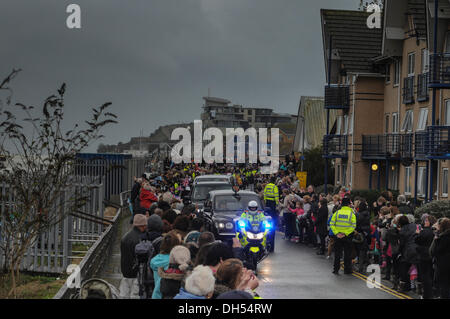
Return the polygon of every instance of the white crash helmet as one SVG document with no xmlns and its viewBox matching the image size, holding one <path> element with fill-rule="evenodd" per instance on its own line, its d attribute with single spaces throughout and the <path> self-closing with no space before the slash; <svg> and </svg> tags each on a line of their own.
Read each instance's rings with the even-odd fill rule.
<svg viewBox="0 0 450 319">
<path fill-rule="evenodd" d="M 258 204 L 257 202 L 253 200 L 254 201 L 250 201 L 248 204 L 248 207 L 249 211 L 254 212 L 256 212 L 258 209 Z"/>
</svg>

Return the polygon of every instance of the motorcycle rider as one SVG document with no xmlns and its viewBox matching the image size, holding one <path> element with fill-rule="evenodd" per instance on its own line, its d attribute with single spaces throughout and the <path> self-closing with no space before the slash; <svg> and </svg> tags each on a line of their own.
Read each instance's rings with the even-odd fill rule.
<svg viewBox="0 0 450 319">
<path fill-rule="evenodd" d="M 256 201 L 250 201 L 248 205 L 248 209 L 246 209 L 242 214 L 240 219 L 247 220 L 252 224 L 252 223 L 261 222 L 265 220 L 266 218 L 263 211 L 259 210 L 258 209 L 258 205 Z"/>
<path fill-rule="evenodd" d="M 259 210 L 258 209 L 258 205 L 256 201 L 250 201 L 248 205 L 248 209 L 246 209 L 241 215 L 239 219 L 249 221 L 250 225 L 262 223 L 266 218 L 263 211 Z M 247 243 L 245 238 L 240 238 L 241 244 L 244 248 L 245 247 Z M 263 247 L 264 245 L 264 248 L 266 243 L 264 239 L 263 243 Z"/>
</svg>

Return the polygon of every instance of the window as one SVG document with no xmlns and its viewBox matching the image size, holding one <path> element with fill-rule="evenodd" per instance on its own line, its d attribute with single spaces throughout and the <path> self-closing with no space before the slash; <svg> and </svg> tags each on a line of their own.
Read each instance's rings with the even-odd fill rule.
<svg viewBox="0 0 450 319">
<path fill-rule="evenodd" d="M 339 165 L 338 164 L 336 169 L 337 173 L 337 184 L 340 184 L 340 180 L 341 166 Z"/>
<path fill-rule="evenodd" d="M 397 85 L 399 85 L 400 79 L 400 61 L 396 61 L 394 65 L 394 86 Z"/>
<path fill-rule="evenodd" d="M 408 55 L 408 77 L 413 76 L 414 76 L 415 68 L 415 53 L 411 53 L 409 54 Z"/>
<path fill-rule="evenodd" d="M 336 135 L 340 135 L 341 133 L 342 120 L 342 116 L 338 116 L 337 119 L 336 131 Z"/>
<path fill-rule="evenodd" d="M 390 74 L 391 70 L 391 66 L 392 65 L 388 64 L 384 67 L 386 67 L 385 73 L 386 79 L 386 84 L 389 84 L 391 80 L 391 76 Z"/>
<path fill-rule="evenodd" d="M 412 168 L 410 167 L 405 167 L 405 194 L 407 195 L 411 195 L 411 184 Z"/>
<path fill-rule="evenodd" d="M 343 135 L 347 135 L 348 133 L 348 115 L 344 115 L 344 120 Z"/>
<path fill-rule="evenodd" d="M 442 196 L 444 197 L 448 197 L 448 174 L 449 170 L 448 168 L 444 168 L 443 170 L 442 179 Z"/>
<path fill-rule="evenodd" d="M 410 132 L 412 131 L 413 123 L 413 110 L 407 110 L 405 114 L 405 117 L 402 125 L 402 129 L 401 130 L 405 132 Z"/>
<path fill-rule="evenodd" d="M 425 196 L 425 192 L 426 176 L 426 167 L 418 167 L 417 184 L 417 192 L 419 196 Z"/>
<path fill-rule="evenodd" d="M 398 128 L 399 124 L 398 119 L 398 113 L 393 113 L 392 116 L 392 133 L 398 133 Z"/>
<path fill-rule="evenodd" d="M 389 114 L 386 114 L 385 117 L 385 133 L 388 133 L 389 131 Z"/>
<path fill-rule="evenodd" d="M 446 47 L 445 45 L 446 51 L 444 52 L 449 53 L 450 51 L 450 32 L 447 32 L 446 37 Z"/>
<path fill-rule="evenodd" d="M 389 176 L 389 181 L 390 189 L 394 190 L 398 190 L 398 182 L 399 166 L 397 165 L 393 165 L 392 164 L 391 169 Z"/>
<path fill-rule="evenodd" d="M 349 134 L 353 134 L 353 115 L 350 115 L 349 131 Z"/>
<path fill-rule="evenodd" d="M 450 124 L 450 100 L 446 100 L 445 103 L 445 107 L 444 111 L 443 124 L 449 126 Z"/>
<path fill-rule="evenodd" d="M 429 53 L 428 49 L 422 49 L 422 55 L 421 53 L 422 62 L 421 60 L 422 66 L 422 72 L 423 74 L 428 72 L 429 70 Z"/>
<path fill-rule="evenodd" d="M 428 112 L 428 108 L 421 108 L 420 110 L 418 123 L 417 126 L 416 130 L 422 131 L 420 130 L 425 130 L 427 125 Z"/>
<path fill-rule="evenodd" d="M 347 180 L 346 176 L 347 168 L 347 164 L 343 164 L 342 167 L 342 185 L 345 186 L 347 185 Z"/>
</svg>

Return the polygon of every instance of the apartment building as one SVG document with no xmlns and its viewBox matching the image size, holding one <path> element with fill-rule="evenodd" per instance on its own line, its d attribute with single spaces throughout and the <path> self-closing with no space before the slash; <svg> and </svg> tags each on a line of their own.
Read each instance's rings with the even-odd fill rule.
<svg viewBox="0 0 450 319">
<path fill-rule="evenodd" d="M 293 115 L 275 113 L 272 108 L 258 107 L 244 107 L 241 105 L 230 105 L 231 101 L 225 99 L 214 97 L 203 97 L 204 103 L 201 117 L 204 129 L 210 127 L 217 127 L 223 130 L 226 128 L 242 128 L 246 129 L 250 127 L 257 128 L 270 128 L 281 123 L 295 123 L 297 118 Z"/>
<path fill-rule="evenodd" d="M 442 199 L 448 198 L 450 146 L 449 140 L 450 118 L 450 53 L 449 31 L 450 27 L 450 3 L 446 1 L 438 1 L 437 42 L 437 47 L 435 52 L 434 12 L 436 8 L 434 1 L 418 0 L 385 0 L 382 29 L 368 29 L 364 22 L 360 27 L 365 28 L 363 32 L 370 38 L 380 36 L 381 42 L 369 42 L 362 40 L 360 50 L 364 50 L 373 45 L 371 54 L 380 53 L 363 59 L 372 69 L 377 71 L 376 75 L 355 76 L 351 71 L 351 80 L 342 68 L 343 61 L 338 56 L 350 48 L 346 45 L 335 47 L 337 64 L 339 75 L 332 79 L 328 95 L 325 99 L 325 106 L 334 104 L 333 99 L 343 100 L 348 108 L 342 108 L 342 120 L 338 120 L 336 132 L 332 129 L 324 140 L 325 151 L 324 155 L 327 159 L 336 154 L 336 141 L 343 141 L 339 156 L 335 156 L 336 183 L 356 189 L 370 188 L 399 190 L 402 194 L 423 200 Z M 333 29 L 328 27 L 323 22 L 325 51 L 326 37 L 333 34 Z M 329 20 L 326 9 L 322 14 L 322 22 Z M 352 17 L 366 14 L 353 12 Z M 372 106 L 368 107 L 369 99 Z M 357 141 L 350 144 L 349 140 Z M 350 37 L 344 34 L 344 38 Z"/>
<path fill-rule="evenodd" d="M 335 172 L 335 185 L 344 185 L 354 189 L 361 189 L 368 188 L 371 178 L 368 166 L 361 157 L 362 134 L 378 134 L 383 121 L 382 113 L 384 100 L 384 71 L 381 65 L 373 63 L 372 59 L 381 55 L 382 30 L 376 29 L 369 29 L 366 24 L 369 14 L 361 11 L 335 10 L 326 10 L 322 9 L 321 14 L 325 67 L 327 78 L 324 106 L 327 114 L 326 131 L 323 141 L 324 158 L 328 161 L 332 161 Z M 330 122 L 330 113 L 334 110 L 336 114 L 336 121 Z M 325 181 L 325 183 L 333 184 L 333 181 Z"/>
</svg>

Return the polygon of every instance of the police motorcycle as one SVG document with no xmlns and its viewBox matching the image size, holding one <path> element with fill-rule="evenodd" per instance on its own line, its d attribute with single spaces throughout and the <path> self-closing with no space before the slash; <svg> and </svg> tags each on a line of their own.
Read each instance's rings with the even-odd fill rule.
<svg viewBox="0 0 450 319">
<path fill-rule="evenodd" d="M 248 205 L 248 211 L 244 213 L 249 217 L 244 219 L 244 214 L 234 219 L 235 223 L 236 235 L 242 246 L 244 255 L 248 263 L 256 273 L 258 263 L 259 263 L 268 256 L 271 246 L 271 242 L 268 238 L 268 236 L 273 227 L 273 222 L 271 216 L 266 216 L 260 211 L 258 211 L 258 205 L 256 201 L 250 201 Z"/>
</svg>

